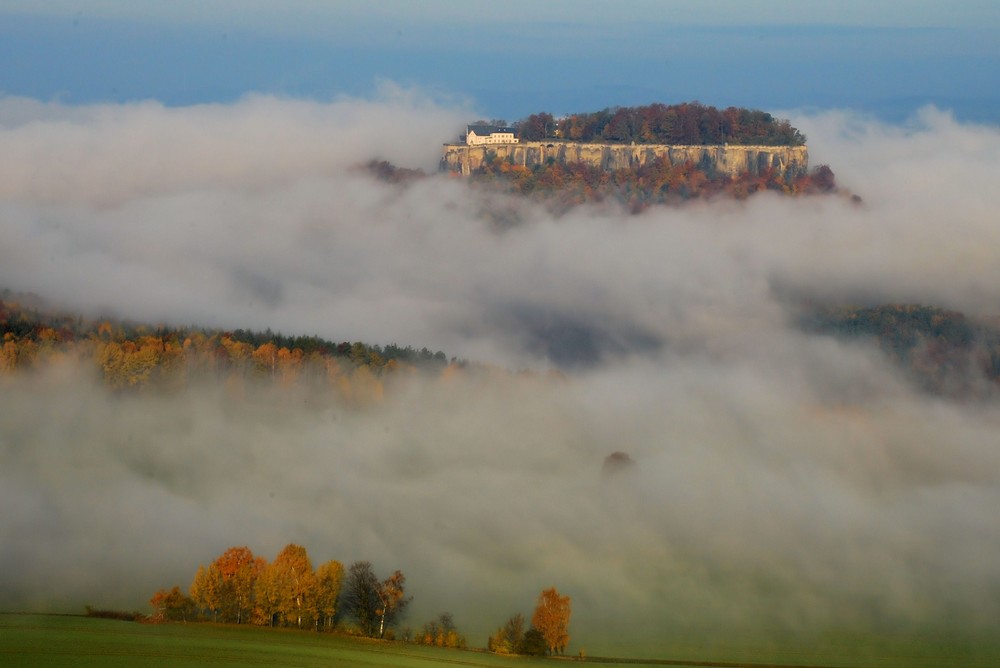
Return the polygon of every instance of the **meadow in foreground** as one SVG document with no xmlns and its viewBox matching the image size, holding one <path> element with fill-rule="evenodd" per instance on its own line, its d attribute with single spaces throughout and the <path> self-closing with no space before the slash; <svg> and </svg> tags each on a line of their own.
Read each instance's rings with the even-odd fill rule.
<svg viewBox="0 0 1000 668">
<path fill-rule="evenodd" d="M 298 631 L 203 623 L 142 624 L 76 616 L 0 614 L 0 663 L 6 666 L 202 666 L 208 664 L 219 666 L 277 665 L 286 666 L 400 666 L 456 665 L 488 667 L 550 665 L 555 661 L 579 660 L 495 656 L 484 652 L 451 650 Z M 1000 665 L 1000 641 L 978 640 L 963 641 L 932 639 L 846 636 L 820 638 L 783 645 L 746 638 L 696 644 L 679 643 L 668 657 L 648 660 L 587 658 L 586 663 L 606 664 L 743 667 L 758 668 L 779 666 L 842 667 L 981 667 Z"/>
</svg>

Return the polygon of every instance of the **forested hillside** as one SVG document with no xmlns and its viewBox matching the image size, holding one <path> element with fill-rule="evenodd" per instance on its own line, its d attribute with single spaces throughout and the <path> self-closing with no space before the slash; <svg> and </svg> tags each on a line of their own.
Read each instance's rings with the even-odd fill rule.
<svg viewBox="0 0 1000 668">
<path fill-rule="evenodd" d="M 918 305 L 891 304 L 872 307 L 841 307 L 812 310 L 801 320 L 806 331 L 831 335 L 847 340 L 876 342 L 881 350 L 904 369 L 913 381 L 926 390 L 953 395 L 995 391 L 1000 377 L 1000 331 L 989 323 L 972 321 L 962 313 Z"/>
<path fill-rule="evenodd" d="M 786 120 L 775 118 L 767 112 L 734 107 L 722 110 L 695 102 L 670 105 L 658 103 L 635 107 L 614 107 L 595 112 L 576 113 L 557 119 L 550 113 L 544 112 L 533 114 L 514 124 L 521 141 L 563 139 L 577 141 L 687 145 L 705 144 L 712 145 L 732 144 L 776 146 L 799 146 L 805 144 L 806 138 Z"/>
<path fill-rule="evenodd" d="M 241 329 L 222 331 L 191 327 L 150 326 L 111 319 L 92 320 L 55 311 L 37 304 L 37 298 L 5 292 L 0 295 L 0 374 L 10 374 L 60 363 L 77 364 L 91 369 L 109 390 L 141 390 L 154 387 L 180 389 L 197 380 L 210 379 L 238 382 L 253 380 L 288 387 L 300 385 L 333 389 L 345 399 L 362 403 L 380 398 L 386 382 L 393 378 L 419 372 L 439 375 L 450 365 L 444 353 L 393 344 L 381 346 L 355 342 L 331 342 L 315 336 L 286 336 L 269 331 L 255 332 Z"/>
<path fill-rule="evenodd" d="M 191 327 L 152 326 L 109 319 L 91 320 L 30 304 L 38 299 L 5 291 L 0 296 L 0 375 L 9 375 L 64 362 L 89 369 L 111 391 L 140 391 L 153 388 L 180 389 L 200 379 L 221 380 L 231 384 L 253 381 L 285 388 L 299 387 L 331 390 L 343 399 L 361 405 L 380 400 L 388 383 L 416 374 L 436 378 L 463 367 L 485 369 L 489 366 L 446 358 L 445 352 L 391 344 L 383 346 L 354 342 L 331 342 L 315 336 L 295 336 L 244 330 L 223 331 Z M 799 321 L 803 331 L 855 341 L 872 341 L 923 389 L 951 395 L 992 391 L 1000 380 L 1000 330 L 988 322 L 971 320 L 961 313 L 920 305 L 891 304 L 872 307 L 843 306 L 805 309 Z"/>
</svg>

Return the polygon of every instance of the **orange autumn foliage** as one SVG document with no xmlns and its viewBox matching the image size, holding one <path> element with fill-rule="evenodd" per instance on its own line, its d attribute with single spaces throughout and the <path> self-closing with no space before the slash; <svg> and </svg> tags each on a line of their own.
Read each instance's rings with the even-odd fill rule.
<svg viewBox="0 0 1000 668">
<path fill-rule="evenodd" d="M 532 619 L 532 626 L 542 634 L 550 654 L 563 653 L 569 641 L 568 627 L 571 613 L 570 597 L 560 595 L 556 588 L 552 587 L 541 592 Z"/>
</svg>

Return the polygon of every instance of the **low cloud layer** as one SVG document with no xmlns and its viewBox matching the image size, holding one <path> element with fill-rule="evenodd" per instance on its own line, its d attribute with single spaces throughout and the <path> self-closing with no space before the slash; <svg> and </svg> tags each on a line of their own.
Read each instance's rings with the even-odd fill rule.
<svg viewBox="0 0 1000 668">
<path fill-rule="evenodd" d="M 167 109 L 155 104 L 67 108 L 23 99 L 0 100 L 0 287 L 32 292 L 87 313 L 109 311 L 143 321 L 264 329 L 343 340 L 408 344 L 510 367 L 569 369 L 567 380 L 418 387 L 390 395 L 377 410 L 242 407 L 212 388 L 164 399 L 106 396 L 75 375 L 6 380 L 0 418 L 0 545 L 0 604 L 7 609 L 77 609 L 85 603 L 138 607 L 161 585 L 187 584 L 197 567 L 233 544 L 246 544 L 270 558 L 289 540 L 307 545 L 315 560 L 370 558 L 381 572 L 401 567 L 412 585 L 414 626 L 446 609 L 479 636 L 516 611 L 528 613 L 540 588 L 554 584 L 574 598 L 574 642 L 593 649 L 654 640 L 673 630 L 975 624 L 998 615 L 1000 529 L 992 517 L 1000 502 L 999 407 L 961 404 L 918 393 L 873 349 L 805 335 L 791 325 L 794 301 L 919 302 L 992 317 L 1000 311 L 1000 196 L 991 181 L 1000 166 L 1000 131 L 959 123 L 931 108 L 904 127 L 886 126 L 843 111 L 792 118 L 809 137 L 813 163 L 828 163 L 863 205 L 836 198 L 784 199 L 772 196 L 652 210 L 634 217 L 606 208 L 581 208 L 555 220 L 538 206 L 473 189 L 442 175 L 403 188 L 379 183 L 353 167 L 374 157 L 433 171 L 441 143 L 457 134 L 468 114 L 434 105 L 411 92 L 387 89 L 384 99 L 327 104 L 255 97 L 230 105 Z M 631 478 L 601 478 L 601 461 L 619 449 L 638 462 Z M 515 210 L 521 224 L 497 233 L 485 212 Z"/>
</svg>

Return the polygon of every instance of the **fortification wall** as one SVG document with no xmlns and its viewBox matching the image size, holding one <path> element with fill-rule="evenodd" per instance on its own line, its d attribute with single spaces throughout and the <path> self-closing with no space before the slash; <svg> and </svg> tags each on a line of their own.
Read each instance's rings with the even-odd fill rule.
<svg viewBox="0 0 1000 668">
<path fill-rule="evenodd" d="M 771 166 L 782 174 L 789 172 L 794 176 L 806 173 L 808 166 L 807 146 L 676 145 L 632 144 L 631 145 L 560 142 L 526 142 L 483 146 L 445 145 L 440 170 L 460 173 L 467 176 L 479 168 L 489 159 L 511 161 L 515 164 L 527 167 L 544 164 L 550 159 L 560 163 L 582 162 L 610 171 L 642 166 L 662 156 L 672 165 L 683 164 L 689 161 L 697 165 L 710 166 L 716 170 L 732 176 L 748 173 L 756 174 Z"/>
</svg>

